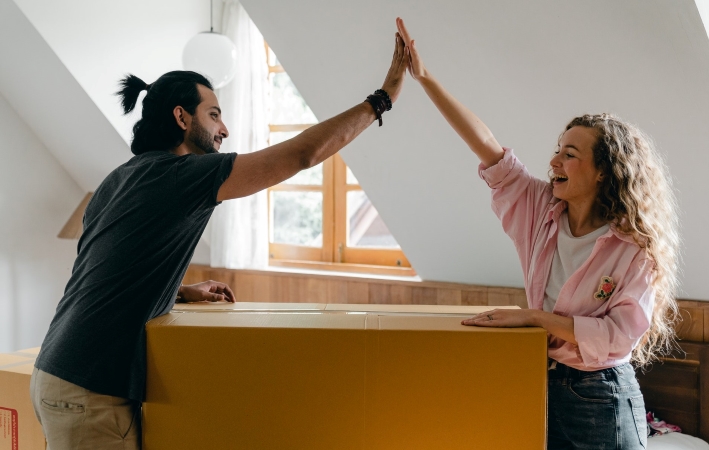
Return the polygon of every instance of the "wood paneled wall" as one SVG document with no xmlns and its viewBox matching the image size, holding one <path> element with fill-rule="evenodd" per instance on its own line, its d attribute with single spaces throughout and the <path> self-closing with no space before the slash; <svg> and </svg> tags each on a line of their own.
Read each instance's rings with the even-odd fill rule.
<svg viewBox="0 0 709 450">
<path fill-rule="evenodd" d="M 321 275 L 286 272 L 224 269 L 198 265 L 190 265 L 183 282 L 189 284 L 211 279 L 228 283 L 234 291 L 237 301 L 343 303 L 402 304 L 477 305 L 489 305 L 500 306 L 515 305 L 526 307 L 526 297 L 524 289 L 495 287 L 439 282 L 424 282 L 330 275 Z"/>
<path fill-rule="evenodd" d="M 199 265 L 190 265 L 183 282 L 189 284 L 212 279 L 228 283 L 234 291 L 237 301 L 276 302 L 354 303 L 391 304 L 425 304 L 503 306 L 516 305 L 526 309 L 527 303 L 524 289 L 439 282 L 414 281 L 285 272 L 225 269 Z M 698 342 L 709 342 L 709 302 L 680 300 L 681 321 L 677 325 L 679 339 Z"/>
<path fill-rule="evenodd" d="M 681 320 L 677 325 L 677 331 L 680 338 L 685 340 L 699 342 L 709 342 L 709 302 L 701 301 L 679 300 Z"/>
<path fill-rule="evenodd" d="M 709 345 L 705 343 L 680 342 L 680 347 L 669 357 L 661 358 L 661 363 L 656 363 L 642 370 L 637 370 L 636 374 L 644 397 L 646 410 L 654 412 L 656 417 L 681 427 L 683 433 L 709 440 Z"/>
</svg>

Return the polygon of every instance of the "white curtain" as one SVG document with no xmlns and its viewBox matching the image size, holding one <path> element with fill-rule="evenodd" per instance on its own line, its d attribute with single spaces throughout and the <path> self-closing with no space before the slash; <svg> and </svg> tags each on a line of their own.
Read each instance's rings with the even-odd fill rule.
<svg viewBox="0 0 709 450">
<path fill-rule="evenodd" d="M 217 93 L 223 113 L 224 120 L 230 135 L 223 143 L 221 151 L 242 154 L 249 153 L 266 147 L 268 140 L 268 98 L 269 94 L 268 69 L 263 37 L 239 2 L 235 0 L 224 0 L 221 28 L 223 34 L 230 38 L 236 46 L 238 71 L 234 79 Z M 268 265 L 268 216 L 266 190 L 248 197 L 226 201 L 216 209 L 211 221 L 211 265 L 215 267 L 260 269 Z"/>
</svg>

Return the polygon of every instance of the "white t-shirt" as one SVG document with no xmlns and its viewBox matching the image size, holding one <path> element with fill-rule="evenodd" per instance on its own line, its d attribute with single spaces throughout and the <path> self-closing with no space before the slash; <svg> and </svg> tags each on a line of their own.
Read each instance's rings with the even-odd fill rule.
<svg viewBox="0 0 709 450">
<path fill-rule="evenodd" d="M 566 282 L 583 264 L 590 256 L 597 239 L 609 230 L 609 225 L 606 225 L 586 235 L 579 237 L 575 237 L 571 234 L 568 220 L 568 216 L 565 211 L 561 216 L 559 222 L 559 230 L 557 238 L 557 244 L 551 269 L 545 292 L 543 310 L 549 312 L 553 311 L 555 305 L 559 294 L 563 286 Z"/>
</svg>

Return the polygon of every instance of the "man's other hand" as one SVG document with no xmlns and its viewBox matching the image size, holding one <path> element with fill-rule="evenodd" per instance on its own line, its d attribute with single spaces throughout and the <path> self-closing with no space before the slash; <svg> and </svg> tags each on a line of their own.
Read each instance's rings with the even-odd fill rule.
<svg viewBox="0 0 709 450">
<path fill-rule="evenodd" d="M 234 303 L 235 299 L 233 291 L 227 284 L 211 280 L 191 285 L 184 285 L 179 288 L 177 302 L 180 303 L 205 302 L 215 302 L 224 301 Z"/>
</svg>

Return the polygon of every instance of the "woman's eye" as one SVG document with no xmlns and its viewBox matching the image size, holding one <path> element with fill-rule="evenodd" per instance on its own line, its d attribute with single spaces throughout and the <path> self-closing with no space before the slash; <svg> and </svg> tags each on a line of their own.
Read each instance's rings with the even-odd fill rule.
<svg viewBox="0 0 709 450">
<path fill-rule="evenodd" d="M 573 158 L 574 156 L 573 154 L 569 153 L 567 153 L 566 156 L 570 158 Z"/>
</svg>

